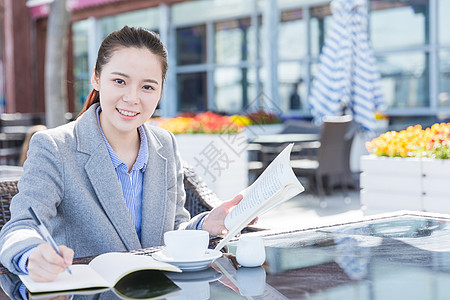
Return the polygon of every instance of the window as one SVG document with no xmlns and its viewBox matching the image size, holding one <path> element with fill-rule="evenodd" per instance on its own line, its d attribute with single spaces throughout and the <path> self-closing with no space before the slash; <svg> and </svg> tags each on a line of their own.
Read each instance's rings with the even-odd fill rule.
<svg viewBox="0 0 450 300">
<path fill-rule="evenodd" d="M 450 46 L 450 36 L 449 32 L 450 24 L 450 20 L 449 16 L 450 10 L 450 1 L 446 0 L 439 0 L 438 5 L 438 40 L 441 45 Z"/>
<path fill-rule="evenodd" d="M 215 62 L 221 64 L 226 64 L 237 63 L 254 59 L 253 55 L 254 51 L 249 50 L 255 48 L 254 28 L 252 27 L 250 18 L 246 18 L 244 19 L 239 19 L 215 23 Z"/>
<path fill-rule="evenodd" d="M 428 11 L 429 5 L 428 0 L 414 1 L 386 0 L 371 0 L 370 27 L 370 36 L 375 50 L 384 50 L 409 47 L 422 46 L 429 42 L 429 34 L 425 29 L 429 27 L 429 15 Z"/>
<path fill-rule="evenodd" d="M 387 105 L 391 108 L 400 108 L 425 107 L 429 105 L 428 64 L 428 58 L 426 54 L 421 52 L 409 52 L 405 53 L 401 53 L 389 54 L 377 57 L 378 65 L 382 79 L 382 89 Z"/>
<path fill-rule="evenodd" d="M 308 106 L 307 102 L 307 98 L 308 88 L 305 83 L 304 79 L 308 70 L 308 66 L 302 63 L 296 62 L 295 63 L 289 62 L 284 63 L 279 63 L 278 66 L 279 92 L 280 100 L 280 107 L 283 111 L 296 110 L 306 110 Z"/>
<path fill-rule="evenodd" d="M 439 85 L 438 102 L 439 106 L 444 107 L 450 107 L 450 50 L 445 50 L 440 52 L 439 59 Z"/>
<path fill-rule="evenodd" d="M 99 19 L 100 24 L 103 35 L 103 39 L 108 34 L 113 31 L 120 29 L 126 25 L 130 27 L 141 27 L 146 28 L 151 30 L 155 30 L 159 25 L 159 12 L 158 8 L 148 8 L 150 9 L 145 9 L 116 15 Z"/>
<path fill-rule="evenodd" d="M 89 94 L 91 89 L 90 78 L 92 74 L 92 70 L 89 70 L 88 51 L 88 33 L 89 25 L 88 21 L 81 21 L 76 23 L 72 26 L 73 38 L 73 47 L 74 63 L 73 70 L 75 82 L 74 87 L 75 96 L 74 103 L 75 110 L 76 112 L 80 111 L 83 106 L 86 99 Z"/>
<path fill-rule="evenodd" d="M 200 72 L 196 73 L 178 74 L 177 77 L 177 88 L 178 110 L 181 112 L 194 112 L 203 111 L 207 110 L 206 80 L 206 72 Z"/>
<path fill-rule="evenodd" d="M 278 41 L 279 59 L 297 59 L 305 57 L 307 54 L 307 25 L 303 17 L 303 10 L 293 10 L 291 11 L 285 11 L 281 13 L 281 21 L 279 25 L 278 36 Z"/>
<path fill-rule="evenodd" d="M 311 17 L 310 21 L 311 31 L 311 55 L 314 57 L 318 57 L 320 53 L 325 40 L 327 29 L 329 28 L 331 21 L 331 12 L 328 4 L 327 5 L 319 6 L 311 8 Z"/>
<path fill-rule="evenodd" d="M 206 25 L 199 25 L 191 27 L 178 28 L 176 32 L 177 42 L 177 59 L 178 65 L 186 65 L 206 63 Z"/>
</svg>

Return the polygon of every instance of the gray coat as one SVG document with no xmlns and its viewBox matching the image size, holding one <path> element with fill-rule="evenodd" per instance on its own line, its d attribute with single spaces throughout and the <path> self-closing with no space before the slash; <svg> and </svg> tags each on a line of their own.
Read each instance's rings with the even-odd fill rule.
<svg viewBox="0 0 450 300">
<path fill-rule="evenodd" d="M 0 262 L 13 273 L 20 273 L 17 265 L 18 259 L 26 250 L 43 242 L 28 211 L 28 207 L 32 206 L 52 234 L 57 244 L 65 245 L 73 249 L 76 257 L 90 256 L 113 251 L 122 251 L 162 245 L 164 232 L 181 228 L 195 229 L 201 215 L 189 220 L 189 213 L 184 209 L 185 197 L 182 168 L 174 136 L 169 132 L 157 127 L 146 125 L 144 127 L 148 139 L 149 157 L 144 177 L 143 191 L 141 241 L 139 240 L 126 205 L 119 181 L 97 123 L 96 111 L 98 104 L 93 106 L 75 121 L 57 128 L 39 132 L 33 136 L 24 169 L 24 173 L 18 184 L 19 192 L 12 200 L 10 208 L 11 212 L 11 220 L 5 225 L 0 233 Z"/>
</svg>

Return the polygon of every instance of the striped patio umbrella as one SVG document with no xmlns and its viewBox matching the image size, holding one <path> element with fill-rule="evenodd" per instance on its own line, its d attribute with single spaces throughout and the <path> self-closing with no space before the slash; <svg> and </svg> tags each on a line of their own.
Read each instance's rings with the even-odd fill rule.
<svg viewBox="0 0 450 300">
<path fill-rule="evenodd" d="M 330 5 L 333 16 L 331 27 L 323 47 L 319 60 L 318 74 L 313 81 L 309 101 L 315 121 L 320 124 L 323 117 L 329 115 L 339 115 L 351 112 L 355 122 L 361 125 L 362 129 L 373 133 L 375 126 L 375 110 L 384 110 L 385 106 L 380 87 L 380 75 L 377 69 L 375 57 L 369 43 L 367 30 L 368 16 L 366 0 L 333 0 Z"/>
</svg>

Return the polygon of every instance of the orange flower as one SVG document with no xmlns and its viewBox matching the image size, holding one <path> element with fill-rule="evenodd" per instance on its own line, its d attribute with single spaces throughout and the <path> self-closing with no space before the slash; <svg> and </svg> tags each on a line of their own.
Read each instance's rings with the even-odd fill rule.
<svg viewBox="0 0 450 300">
<path fill-rule="evenodd" d="M 243 126 L 234 122 L 231 117 L 220 115 L 209 111 L 195 115 L 189 114 L 183 114 L 183 116 L 174 118 L 160 118 L 155 124 L 176 134 L 187 133 L 221 134 L 237 133 L 243 130 Z"/>
</svg>

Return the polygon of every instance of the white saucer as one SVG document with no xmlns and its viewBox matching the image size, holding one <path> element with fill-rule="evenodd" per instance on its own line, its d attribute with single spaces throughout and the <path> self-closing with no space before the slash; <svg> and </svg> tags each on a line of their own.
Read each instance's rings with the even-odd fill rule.
<svg viewBox="0 0 450 300">
<path fill-rule="evenodd" d="M 190 260 L 176 260 L 168 255 L 167 250 L 163 249 L 159 251 L 152 254 L 152 257 L 157 260 L 175 265 L 184 271 L 196 271 L 205 269 L 216 259 L 222 256 L 222 252 L 217 250 L 208 249 L 204 255 L 198 259 Z"/>
<path fill-rule="evenodd" d="M 212 282 L 222 278 L 222 274 L 211 267 L 209 265 L 206 269 L 197 271 L 184 272 L 180 273 L 176 272 L 164 272 L 168 277 L 175 282 L 197 283 L 200 282 Z"/>
</svg>

